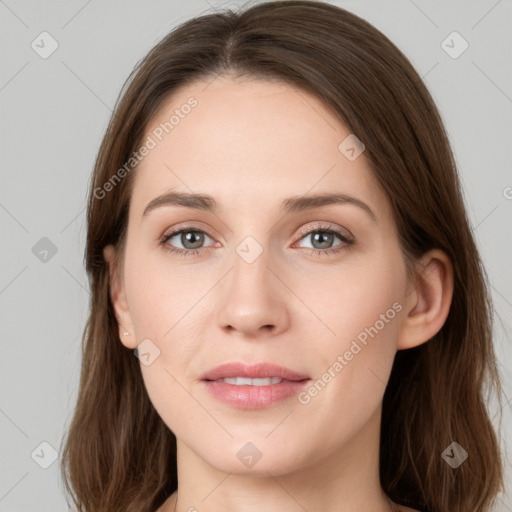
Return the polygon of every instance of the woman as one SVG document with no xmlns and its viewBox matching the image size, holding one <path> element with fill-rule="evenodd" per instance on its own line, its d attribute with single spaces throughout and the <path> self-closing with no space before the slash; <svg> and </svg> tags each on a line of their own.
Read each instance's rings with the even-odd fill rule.
<svg viewBox="0 0 512 512">
<path fill-rule="evenodd" d="M 98 154 L 90 189 L 86 262 L 91 281 L 91 311 L 84 338 L 83 362 L 78 402 L 63 452 L 63 477 L 78 511 L 389 511 L 488 511 L 503 483 L 499 446 L 482 394 L 486 383 L 500 391 L 491 334 L 491 305 L 484 271 L 467 218 L 454 159 L 439 114 L 424 84 L 402 53 L 381 32 L 351 13 L 321 2 L 289 1 L 263 3 L 236 13 L 229 11 L 191 19 L 166 36 L 138 65 L 118 103 Z"/>
</svg>

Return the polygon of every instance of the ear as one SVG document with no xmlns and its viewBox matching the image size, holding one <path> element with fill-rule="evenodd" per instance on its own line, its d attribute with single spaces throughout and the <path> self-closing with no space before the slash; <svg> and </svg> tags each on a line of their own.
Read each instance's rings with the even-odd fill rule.
<svg viewBox="0 0 512 512">
<path fill-rule="evenodd" d="M 121 343 L 128 348 L 135 349 L 137 346 L 136 338 L 130 313 L 126 297 L 124 284 L 123 280 L 120 276 L 120 269 L 116 268 L 115 257 L 115 249 L 113 245 L 109 243 L 103 250 L 103 255 L 109 267 L 109 283 L 110 297 L 115 313 L 119 328 L 118 332 Z M 123 334 L 127 331 L 127 335 Z"/>
<path fill-rule="evenodd" d="M 453 295 L 453 268 L 450 260 L 444 251 L 436 248 L 424 254 L 419 262 L 419 270 L 416 282 L 412 284 L 412 290 L 408 292 L 404 300 L 405 304 L 405 313 L 398 340 L 397 350 L 412 348 L 430 340 L 442 327 L 448 315 Z"/>
</svg>

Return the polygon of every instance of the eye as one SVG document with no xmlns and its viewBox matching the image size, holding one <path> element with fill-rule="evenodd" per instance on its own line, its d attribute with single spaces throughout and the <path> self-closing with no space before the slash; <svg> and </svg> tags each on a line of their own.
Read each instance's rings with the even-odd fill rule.
<svg viewBox="0 0 512 512">
<path fill-rule="evenodd" d="M 202 246 L 205 242 L 205 238 L 212 240 L 204 231 L 191 227 L 187 227 L 174 231 L 163 236 L 160 241 L 160 244 L 164 246 L 166 250 L 185 256 L 190 256 L 198 254 L 198 249 L 203 248 Z M 168 243 L 174 239 L 176 239 L 172 245 Z"/>
<path fill-rule="evenodd" d="M 313 247 L 303 247 L 310 250 L 312 254 L 319 256 L 327 255 L 339 252 L 354 243 L 354 239 L 351 235 L 331 226 L 318 225 L 313 228 L 302 230 L 300 240 L 310 238 Z M 200 253 L 199 249 L 207 249 L 213 246 L 207 247 L 203 247 L 206 239 L 213 241 L 204 231 L 197 229 L 192 226 L 188 226 L 168 233 L 161 238 L 159 243 L 167 250 L 180 256 L 194 256 Z M 339 243 L 334 243 L 337 237 Z M 168 243 L 175 239 L 173 243 Z"/>
<path fill-rule="evenodd" d="M 310 239 L 313 246 L 310 248 L 313 254 L 320 256 L 323 255 L 336 253 L 353 244 L 355 240 L 347 233 L 343 233 L 342 231 L 331 226 L 324 226 L 320 225 L 301 233 L 303 235 L 301 240 L 305 240 Z M 337 244 L 332 245 L 337 237 L 341 241 Z"/>
</svg>

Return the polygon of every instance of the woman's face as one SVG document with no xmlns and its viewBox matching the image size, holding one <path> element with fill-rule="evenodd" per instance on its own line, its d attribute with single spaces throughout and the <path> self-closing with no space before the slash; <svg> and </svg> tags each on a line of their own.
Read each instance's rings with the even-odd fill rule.
<svg viewBox="0 0 512 512">
<path fill-rule="evenodd" d="M 370 171 L 364 154 L 349 132 L 316 98 L 279 82 L 235 80 L 223 77 L 187 86 L 171 97 L 148 127 L 144 140 L 149 149 L 136 172 L 130 207 L 121 298 L 116 301 L 116 310 L 129 335 L 120 337 L 128 348 L 139 346 L 142 373 L 150 399 L 183 448 L 199 459 L 225 472 L 279 475 L 340 454 L 358 456 L 359 446 L 378 439 L 381 401 L 389 377 L 409 299 L 404 262 L 390 206 Z M 203 199 L 179 199 L 165 194 L 210 196 L 216 205 Z M 213 373 L 216 366 L 234 363 L 233 367 Z M 312 198 L 337 194 L 339 201 Z"/>
</svg>

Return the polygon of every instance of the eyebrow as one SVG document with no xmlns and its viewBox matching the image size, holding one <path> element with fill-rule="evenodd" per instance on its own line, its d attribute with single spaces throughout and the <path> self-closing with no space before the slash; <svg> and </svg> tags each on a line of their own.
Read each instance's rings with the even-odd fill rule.
<svg viewBox="0 0 512 512">
<path fill-rule="evenodd" d="M 283 200 L 280 210 L 283 214 L 304 211 L 331 205 L 350 204 L 360 207 L 371 217 L 373 221 L 377 222 L 377 217 L 371 208 L 363 201 L 355 197 L 346 194 L 338 193 L 321 193 L 321 194 L 302 196 L 294 196 Z M 180 206 L 198 210 L 203 210 L 215 213 L 220 212 L 220 205 L 212 196 L 205 194 L 172 191 L 159 196 L 150 201 L 145 208 L 142 217 L 146 216 L 152 211 L 158 208 L 168 206 Z"/>
</svg>

